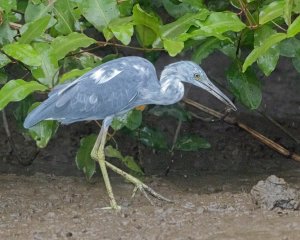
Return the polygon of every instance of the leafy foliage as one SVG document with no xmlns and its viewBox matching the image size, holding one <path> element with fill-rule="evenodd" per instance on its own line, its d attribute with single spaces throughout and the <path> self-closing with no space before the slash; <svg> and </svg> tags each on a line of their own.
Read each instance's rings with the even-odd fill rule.
<svg viewBox="0 0 300 240">
<path fill-rule="evenodd" d="M 206 140 L 196 135 L 185 135 L 187 136 L 182 136 L 182 137 L 178 139 L 175 145 L 175 149 L 177 150 L 186 151 L 197 151 L 197 150 L 210 148 L 211 146 Z"/>
<path fill-rule="evenodd" d="M 96 170 L 96 165 L 95 161 L 91 158 L 91 153 L 93 146 L 95 143 L 97 136 L 93 134 L 83 138 L 80 141 L 80 146 L 77 152 L 75 160 L 77 165 L 78 169 L 83 171 L 87 178 L 87 179 L 91 179 L 91 178 L 94 174 Z"/>
<path fill-rule="evenodd" d="M 118 150 L 114 148 L 110 145 L 105 148 L 105 155 L 109 157 L 116 158 L 122 162 L 125 166 L 131 170 L 136 174 L 140 175 L 144 175 L 143 171 L 141 169 L 137 163 L 134 160 L 132 156 L 126 156 L 124 157 Z"/>
<path fill-rule="evenodd" d="M 42 0 L 0 1 L 0 84 L 4 86 L 0 90 L 0 110 L 10 103 L 22 101 L 15 112 L 17 119 L 23 120 L 27 112 L 29 103 L 33 103 L 31 109 L 38 104 L 28 100 L 27 96 L 36 93 L 48 92 L 58 84 L 75 79 L 96 66 L 120 56 L 114 49 L 122 45 L 136 48 L 132 42 L 137 42 L 147 58 L 154 62 L 163 50 L 173 56 L 192 50 L 192 59 L 199 64 L 216 51 L 220 51 L 228 57 L 231 62 L 229 68 L 225 69 L 229 88 L 238 101 L 250 109 L 259 108 L 262 98 L 262 82 L 257 76 L 261 74 L 268 76 L 275 70 L 280 56 L 290 57 L 296 70 L 300 72 L 300 42 L 299 38 L 300 26 L 300 2 L 291 0 L 240 0 L 222 1 L 184 0 L 68 0 L 50 1 Z M 112 126 L 115 131 L 126 127 L 138 139 L 147 146 L 162 150 L 171 149 L 165 136 L 156 129 L 145 126 L 142 122 L 142 111 L 132 110 L 124 116 L 114 119 Z M 95 137 L 88 137 L 81 140 L 81 146 L 76 159 L 78 167 L 84 171 L 89 178 L 93 175 L 95 167 L 88 154 Z M 57 122 L 43 122 L 28 132 L 40 147 L 44 148 L 57 129 Z M 189 121 L 192 116 L 186 111 L 177 105 L 166 107 L 154 107 L 149 112 L 158 117 L 170 116 L 180 121 Z M 185 136 L 178 139 L 174 149 L 181 150 L 196 150 L 210 146 L 203 139 L 193 136 Z M 134 171 L 139 171 L 130 157 L 124 157 L 110 146 L 107 151 L 109 155 L 119 158 L 126 165 Z M 26 75 L 11 74 L 10 69 L 13 64 L 26 71 Z M 99 57 L 92 49 L 100 47 L 106 48 L 104 52 L 109 55 Z"/>
</svg>

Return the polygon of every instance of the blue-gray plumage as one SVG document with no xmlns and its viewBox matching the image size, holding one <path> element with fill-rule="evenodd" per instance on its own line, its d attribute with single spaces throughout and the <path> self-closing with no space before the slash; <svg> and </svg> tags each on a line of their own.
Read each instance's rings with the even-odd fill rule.
<svg viewBox="0 0 300 240">
<path fill-rule="evenodd" d="M 64 124 L 87 120 L 97 120 L 112 116 L 120 115 L 135 107 L 140 105 L 151 104 L 168 105 L 179 101 L 183 97 L 184 89 L 182 82 L 186 82 L 202 88 L 208 91 L 220 99 L 235 110 L 235 107 L 227 97 L 222 93 L 210 82 L 202 69 L 193 62 L 185 61 L 174 63 L 166 67 L 162 72 L 160 82 L 158 80 L 154 66 L 148 60 L 138 57 L 124 57 L 105 63 L 83 75 L 83 76 L 70 83 L 59 85 L 49 94 L 49 98 L 31 112 L 24 122 L 24 127 L 29 128 L 41 121 L 47 119 L 54 119 Z"/>
<path fill-rule="evenodd" d="M 207 91 L 219 99 L 234 110 L 237 110 L 234 105 L 207 77 L 204 71 L 196 64 L 190 61 L 181 61 L 169 65 L 163 70 L 159 81 L 153 64 L 145 59 L 138 57 L 123 57 L 103 64 L 93 69 L 73 82 L 60 85 L 53 89 L 48 98 L 28 115 L 24 123 L 24 128 L 29 128 L 43 120 L 57 120 L 64 124 L 68 124 L 79 121 L 104 119 L 102 128 L 92 152 L 92 157 L 99 162 L 110 200 L 111 207 L 117 210 L 118 206 L 113 195 L 106 170 L 106 166 L 123 176 L 143 192 L 147 191 L 159 198 L 163 199 L 163 197 L 156 193 L 150 188 L 139 180 L 117 168 L 104 160 L 104 147 L 106 134 L 113 117 L 122 115 L 137 106 L 149 104 L 167 105 L 175 103 L 181 100 L 184 94 L 184 87 L 183 82 L 190 83 Z"/>
</svg>

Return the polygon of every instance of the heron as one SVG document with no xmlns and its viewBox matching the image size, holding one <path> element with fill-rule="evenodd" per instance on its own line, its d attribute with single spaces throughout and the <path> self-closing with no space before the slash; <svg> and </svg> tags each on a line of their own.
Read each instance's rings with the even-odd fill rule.
<svg viewBox="0 0 300 240">
<path fill-rule="evenodd" d="M 109 199 L 111 209 L 121 209 L 115 199 L 110 182 L 107 169 L 108 168 L 125 178 L 134 185 L 134 193 L 139 190 L 146 195 L 147 193 L 161 200 L 170 201 L 169 199 L 164 197 L 156 192 L 137 178 L 129 174 L 105 160 L 104 148 L 109 127 L 114 117 L 120 117 L 136 107 L 150 104 L 161 105 L 171 105 L 181 100 L 184 95 L 184 83 L 188 83 L 205 90 L 217 98 L 224 103 L 231 109 L 235 111 L 236 107 L 229 98 L 220 91 L 209 79 L 202 68 L 192 61 L 181 61 L 170 64 L 165 67 L 162 72 L 159 80 L 153 64 L 144 58 L 135 56 L 128 56 L 112 60 L 101 65 L 91 70 L 72 82 L 63 84 L 57 86 L 48 94 L 48 98 L 43 102 L 39 106 L 29 113 L 24 122 L 24 127 L 28 129 L 43 120 L 56 120 L 63 124 L 70 124 L 75 122 L 93 120 L 103 120 L 101 129 L 91 153 L 91 157 L 98 162 L 100 167 Z"/>
</svg>

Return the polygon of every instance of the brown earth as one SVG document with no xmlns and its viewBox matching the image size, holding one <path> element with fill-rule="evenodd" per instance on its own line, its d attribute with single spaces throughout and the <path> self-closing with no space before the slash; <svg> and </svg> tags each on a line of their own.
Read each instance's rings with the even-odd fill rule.
<svg viewBox="0 0 300 240">
<path fill-rule="evenodd" d="M 300 211 L 285 211 L 277 209 L 272 211 L 258 209 L 252 202 L 249 192 L 250 188 L 259 179 L 266 177 L 262 175 L 238 175 L 232 176 L 216 175 L 179 177 L 178 175 L 173 175 L 166 178 L 151 178 L 146 181 L 156 190 L 173 199 L 176 203 L 172 204 L 164 203 L 153 207 L 143 196 L 137 195 L 132 204 L 128 206 L 128 202 L 132 188 L 129 184 L 124 183 L 120 178 L 113 178 L 112 182 L 118 201 L 124 208 L 119 212 L 100 209 L 108 204 L 104 185 L 97 180 L 97 184 L 88 184 L 83 178 L 73 177 L 60 177 L 52 175 L 38 174 L 31 176 L 21 176 L 2 174 L 0 178 L 1 195 L 0 200 L 0 239 L 104 239 L 212 239 L 227 240 L 232 239 L 255 240 L 259 239 L 286 240 L 298 240 L 300 235 Z M 295 186 L 300 186 L 299 171 L 282 174 Z"/>
</svg>

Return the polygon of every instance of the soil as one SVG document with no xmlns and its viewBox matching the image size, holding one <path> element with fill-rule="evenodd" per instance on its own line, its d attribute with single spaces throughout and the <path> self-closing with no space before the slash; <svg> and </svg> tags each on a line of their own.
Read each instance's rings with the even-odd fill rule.
<svg viewBox="0 0 300 240">
<path fill-rule="evenodd" d="M 112 239 L 160 239 L 164 240 L 173 239 L 215 239 L 224 240 L 235 239 L 252 240 L 263 239 L 282 240 L 286 239 L 293 240 L 299 239 L 300 233 L 300 211 L 275 210 L 271 211 L 258 209 L 251 199 L 249 192 L 251 187 L 259 179 L 267 177 L 262 175 L 250 175 L 232 176 L 216 175 L 180 177 L 172 174 L 167 178 L 154 178 L 146 179 L 147 183 L 156 190 L 173 199 L 176 203 L 160 203 L 156 206 L 152 206 L 143 196 L 137 195 L 130 206 L 128 205 L 132 188 L 129 184 L 125 183 L 119 178 L 111 178 L 118 201 L 123 207 L 121 211 L 117 212 L 102 209 L 103 206 L 108 206 L 107 197 L 104 186 L 98 178 L 95 184 L 88 184 L 83 178 L 48 175 L 39 173 L 32 176 L 20 176 L 5 174 L 0 175 L 0 187 L 1 191 L 0 204 L 0 239 Z M 299 172 L 289 172 L 285 174 L 289 182 L 296 186 L 300 187 Z"/>
<path fill-rule="evenodd" d="M 121 152 L 136 157 L 146 174 L 144 181 L 158 192 L 174 200 L 173 204 L 157 202 L 154 207 L 142 195 L 138 195 L 130 205 L 132 186 L 118 176 L 111 174 L 112 185 L 118 202 L 122 207 L 120 213 L 101 209 L 108 205 L 107 195 L 99 173 L 92 179 L 92 183 L 87 182 L 82 173 L 77 170 L 74 159 L 81 137 L 100 131 L 94 123 L 80 123 L 67 126 L 62 126 L 46 148 L 39 151 L 31 165 L 25 166 L 20 165 L 15 156 L 11 154 L 3 127 L 0 128 L 0 239 L 145 239 L 243 239 L 287 240 L 300 239 L 300 211 L 286 210 L 276 208 L 271 211 L 259 207 L 252 201 L 250 190 L 258 181 L 266 179 L 269 175 L 274 174 L 285 179 L 290 186 L 299 191 L 300 187 L 300 163 L 290 160 L 269 149 L 235 126 L 228 125 L 223 122 L 208 123 L 194 119 L 190 122 L 184 122 L 180 134 L 191 132 L 205 137 L 212 145 L 211 149 L 194 152 L 177 152 L 172 156 L 169 152 L 154 151 L 139 144 L 134 140 L 121 132 L 115 136 Z M 264 87 L 263 103 L 261 109 L 265 111 L 295 136 L 300 139 L 300 102 L 299 91 L 300 87 L 299 74 L 294 71 L 292 65 L 286 59 L 282 59 L 278 68 L 268 79 L 262 79 Z M 299 145 L 258 113 L 248 111 L 238 104 L 239 111 L 233 114 L 243 122 L 291 150 L 300 153 Z M 19 155 L 23 162 L 29 162 L 38 152 L 33 142 L 19 133 L 10 109 L 7 109 L 10 127 Z M 202 66 L 210 76 L 222 83 L 225 78 L 223 70 L 227 63 L 218 53 L 206 60 Z M 176 120 L 169 118 L 157 118 L 144 112 L 145 123 L 159 129 L 167 135 L 171 143 L 177 124 Z M 223 107 L 218 101 L 198 90 L 190 89 L 188 97 L 221 111 Z M 159 68 L 167 63 L 167 58 L 162 58 L 157 63 Z M 188 108 L 198 114 L 202 114 L 194 108 Z M 115 159 L 108 159 L 115 164 L 120 165 Z M 170 167 L 168 177 L 163 173 Z"/>
</svg>

